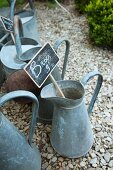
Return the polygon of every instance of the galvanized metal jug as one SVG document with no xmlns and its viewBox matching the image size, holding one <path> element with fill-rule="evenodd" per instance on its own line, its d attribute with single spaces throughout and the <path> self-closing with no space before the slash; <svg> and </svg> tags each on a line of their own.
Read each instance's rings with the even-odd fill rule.
<svg viewBox="0 0 113 170">
<path fill-rule="evenodd" d="M 91 128 L 91 124 L 89 120 L 89 115 L 92 111 L 93 107 L 102 84 L 103 79 L 101 74 L 97 71 L 90 73 L 86 76 L 83 78 L 81 82 L 70 80 L 66 80 L 58 81 L 58 83 L 64 94 L 66 98 L 58 97 L 57 93 L 53 84 L 50 84 L 44 87 L 41 92 L 41 97 L 47 100 L 52 102 L 54 104 L 54 108 L 52 124 L 52 129 L 50 139 L 51 143 L 53 147 L 57 152 L 63 156 L 65 156 L 71 158 L 75 158 L 80 157 L 84 155 L 89 151 L 93 144 L 93 133 Z M 88 111 L 87 111 L 84 100 L 84 96 L 85 92 L 84 86 L 93 76 L 98 76 L 98 79 L 96 87 L 92 98 L 89 106 Z"/>
<path fill-rule="evenodd" d="M 30 8 L 32 9 L 28 10 L 22 10 L 18 12 L 15 13 L 15 8 L 16 0 L 13 0 L 13 4 L 12 2 L 11 5 L 10 16 L 13 21 L 14 15 L 19 15 L 19 16 L 21 19 L 23 26 L 23 28 L 24 36 L 28 38 L 31 38 L 39 42 L 39 34 L 38 27 L 36 10 L 34 8 L 33 2 L 32 0 L 28 0 Z"/>
<path fill-rule="evenodd" d="M 3 46 L 1 50 L 1 61 L 3 65 L 6 75 L 7 76 L 8 76 L 14 72 L 18 70 L 23 69 L 23 68 L 26 64 L 26 62 L 21 61 L 19 57 L 20 55 L 21 57 L 22 53 L 35 46 L 39 47 L 40 46 L 38 42 L 36 40 L 29 38 L 27 38 L 23 37 L 22 31 L 23 29 L 22 30 L 22 25 L 20 20 L 18 16 L 15 16 L 14 19 L 14 25 L 15 41 L 15 46 L 13 41 L 10 41 Z"/>
<path fill-rule="evenodd" d="M 19 90 L 20 91 L 17 91 L 11 92 L 5 95 L 0 98 L 0 106 L 1 106 L 11 99 L 19 97 L 26 97 L 32 100 L 33 101 L 32 112 L 33 112 L 32 115 L 31 125 L 30 126 L 28 139 L 21 133 L 19 131 L 1 112 L 0 115 L 0 169 L 3 170 L 41 170 L 41 158 L 40 154 L 38 150 L 32 143 L 32 139 L 36 124 L 38 109 L 39 106 L 38 101 L 34 94 L 31 93 L 31 92 Z"/>
<path fill-rule="evenodd" d="M 63 66 L 62 71 L 62 73 L 60 73 L 60 71 L 57 65 L 54 70 L 53 69 L 52 74 L 56 81 L 57 79 L 57 81 L 60 80 L 64 79 L 64 77 L 65 73 L 68 60 L 69 53 L 70 47 L 70 42 L 64 38 L 62 38 L 58 39 L 55 43 L 54 48 L 57 53 L 58 48 L 60 47 L 62 43 L 65 43 L 66 47 L 64 58 Z M 38 97 L 40 105 L 39 106 L 39 117 L 38 119 L 40 122 L 47 123 L 51 124 L 52 123 L 53 111 L 53 104 L 50 104 L 50 101 L 46 100 L 43 98 L 41 98 L 40 96 Z M 49 77 L 44 84 L 42 88 L 48 84 L 51 83 L 51 80 L 49 80 Z"/>
</svg>

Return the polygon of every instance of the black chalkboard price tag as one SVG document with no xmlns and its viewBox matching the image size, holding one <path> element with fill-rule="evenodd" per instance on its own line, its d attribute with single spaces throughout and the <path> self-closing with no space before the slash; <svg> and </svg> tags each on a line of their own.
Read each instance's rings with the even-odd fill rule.
<svg viewBox="0 0 113 170">
<path fill-rule="evenodd" d="M 25 71 L 30 77 L 39 88 L 41 87 L 51 73 L 57 64 L 59 60 L 59 59 L 56 53 L 49 43 L 46 43 L 38 52 L 29 62 L 24 68 Z"/>
<path fill-rule="evenodd" d="M 0 19 L 2 23 L 5 30 L 11 32 L 13 32 L 13 22 L 9 19 L 5 17 L 1 16 L 0 15 Z"/>
</svg>

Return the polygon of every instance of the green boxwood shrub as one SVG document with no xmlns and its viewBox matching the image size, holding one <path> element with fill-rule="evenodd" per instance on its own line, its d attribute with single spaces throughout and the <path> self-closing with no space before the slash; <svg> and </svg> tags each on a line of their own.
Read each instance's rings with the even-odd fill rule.
<svg viewBox="0 0 113 170">
<path fill-rule="evenodd" d="M 90 1 L 91 0 L 74 0 L 75 2 L 75 3 L 81 12 L 84 13 L 85 11 L 86 4 L 87 5 L 88 5 Z"/>
<path fill-rule="evenodd" d="M 1 7 L 5 7 L 9 6 L 9 4 L 7 0 L 1 0 L 0 3 L 0 9 Z M 21 4 L 25 3 L 25 0 L 17 0 L 16 3 L 17 4 Z"/>
<path fill-rule="evenodd" d="M 94 41 L 97 45 L 107 47 L 113 47 L 113 0 L 92 0 L 86 8 L 86 11 L 88 15 L 89 31 L 90 36 Z"/>
<path fill-rule="evenodd" d="M 8 4 L 7 0 L 2 0 L 4 1 L 0 1 L 0 8 L 3 7 L 9 6 L 8 5 Z"/>
</svg>

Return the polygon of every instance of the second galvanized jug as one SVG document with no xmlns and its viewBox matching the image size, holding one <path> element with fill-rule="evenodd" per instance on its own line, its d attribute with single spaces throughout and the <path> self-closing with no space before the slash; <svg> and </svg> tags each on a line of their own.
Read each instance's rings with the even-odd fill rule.
<svg viewBox="0 0 113 170">
<path fill-rule="evenodd" d="M 33 145 L 32 140 L 36 124 L 37 117 L 39 104 L 38 105 L 38 101 L 34 94 L 31 93 L 31 92 L 19 90 L 20 91 L 17 91 L 11 92 L 1 97 L 0 98 L 0 106 L 1 106 L 10 100 L 19 97 L 23 97 L 28 98 L 33 101 L 32 112 L 32 118 L 29 130 L 29 134 L 28 139 L 22 134 L 19 131 L 0 111 L 0 170 L 41 170 L 41 156 L 38 149 Z"/>
<path fill-rule="evenodd" d="M 14 15 L 19 15 L 19 18 L 20 16 L 22 22 L 24 35 L 25 37 L 33 39 L 39 42 L 39 35 L 38 28 L 37 15 L 36 11 L 34 7 L 33 0 L 28 0 L 30 8 L 32 9 L 29 10 L 25 9 L 15 13 L 15 10 L 16 0 L 13 0 L 14 1 L 11 4 L 10 17 L 13 21 Z M 11 1 L 12 1 L 12 0 L 9 0 Z"/>
<path fill-rule="evenodd" d="M 71 158 L 75 158 L 80 157 L 84 155 L 89 151 L 93 144 L 93 133 L 91 127 L 91 125 L 88 114 L 90 114 L 92 110 L 97 96 L 101 87 L 103 79 L 99 72 L 95 71 L 90 73 L 85 77 L 82 79 L 81 83 L 77 81 L 70 80 L 66 80 L 58 81 L 58 83 L 63 92 L 65 96 L 65 98 L 59 97 L 57 93 L 53 84 L 50 84 L 44 87 L 41 92 L 41 97 L 52 102 L 54 104 L 54 108 L 52 124 L 52 129 L 50 139 L 51 143 L 53 147 L 57 152 L 63 156 L 65 156 Z M 90 78 L 94 77 L 92 76 L 98 76 L 98 79 L 95 91 L 90 103 L 89 107 L 87 112 L 84 100 L 84 96 L 85 92 L 84 86 Z"/>
<path fill-rule="evenodd" d="M 23 68 L 26 64 L 26 62 L 21 61 L 19 57 L 21 56 L 19 55 L 23 55 L 21 54 L 31 48 L 36 47 L 40 49 L 40 45 L 39 44 L 36 40 L 29 38 L 23 37 L 23 34 L 22 30 L 23 30 L 21 21 L 19 17 L 17 16 L 15 16 L 14 19 L 14 29 L 15 45 L 13 41 L 10 41 L 3 46 L 1 50 L 1 58 L 0 58 L 2 63 L 7 77 L 14 72 L 18 70 L 24 69 Z"/>
</svg>

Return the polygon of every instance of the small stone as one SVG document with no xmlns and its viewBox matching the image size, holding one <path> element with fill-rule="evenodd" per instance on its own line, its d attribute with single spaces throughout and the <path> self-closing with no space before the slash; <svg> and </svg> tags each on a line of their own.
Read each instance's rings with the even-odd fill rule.
<svg viewBox="0 0 113 170">
<path fill-rule="evenodd" d="M 62 168 L 61 166 L 59 170 L 64 170 L 63 166 Z"/>
<path fill-rule="evenodd" d="M 86 166 L 86 162 L 83 162 L 83 160 L 80 164 L 81 167 L 85 167 Z"/>
<path fill-rule="evenodd" d="M 105 139 L 109 142 L 111 142 L 113 140 L 109 137 L 108 137 Z"/>
<path fill-rule="evenodd" d="M 59 156 L 58 161 L 63 162 L 64 160 L 61 156 L 60 158 Z"/>
<path fill-rule="evenodd" d="M 47 132 L 51 132 L 51 129 L 48 127 L 46 127 Z"/>
<path fill-rule="evenodd" d="M 73 169 L 73 165 L 71 164 L 72 163 L 68 164 L 68 167 L 72 169 Z"/>
<path fill-rule="evenodd" d="M 94 158 L 96 157 L 96 154 L 94 153 L 90 153 L 91 157 Z"/>
<path fill-rule="evenodd" d="M 51 170 L 53 168 L 49 165 L 46 170 Z"/>
<path fill-rule="evenodd" d="M 91 159 L 90 163 L 92 164 L 92 167 L 97 167 L 97 158 L 93 158 L 95 159 Z"/>
<path fill-rule="evenodd" d="M 105 165 L 107 164 L 105 160 L 102 158 L 101 161 L 102 164 Z"/>
<path fill-rule="evenodd" d="M 48 154 L 47 157 L 47 159 L 51 159 L 53 156 L 53 154 Z"/>
<path fill-rule="evenodd" d="M 108 165 L 110 166 L 108 167 L 113 167 L 113 160 L 111 160 Z"/>
<path fill-rule="evenodd" d="M 47 149 L 48 153 L 53 153 L 53 148 L 52 147 L 48 147 Z"/>
<path fill-rule="evenodd" d="M 69 170 L 70 169 L 67 165 L 65 168 L 65 170 Z"/>
<path fill-rule="evenodd" d="M 105 162 L 109 162 L 110 158 L 110 156 L 111 156 L 109 152 L 108 152 L 104 154 L 104 159 L 107 161 Z"/>
<path fill-rule="evenodd" d="M 104 153 L 105 151 L 102 147 L 100 150 L 101 153 Z"/>
<path fill-rule="evenodd" d="M 44 170 L 47 168 L 48 164 L 48 162 L 47 162 L 43 164 L 42 167 Z"/>
<path fill-rule="evenodd" d="M 47 153 L 42 153 L 43 158 L 44 157 L 47 157 Z"/>
<path fill-rule="evenodd" d="M 54 162 L 58 161 L 57 160 L 57 157 L 53 157 L 51 161 Z"/>
</svg>

